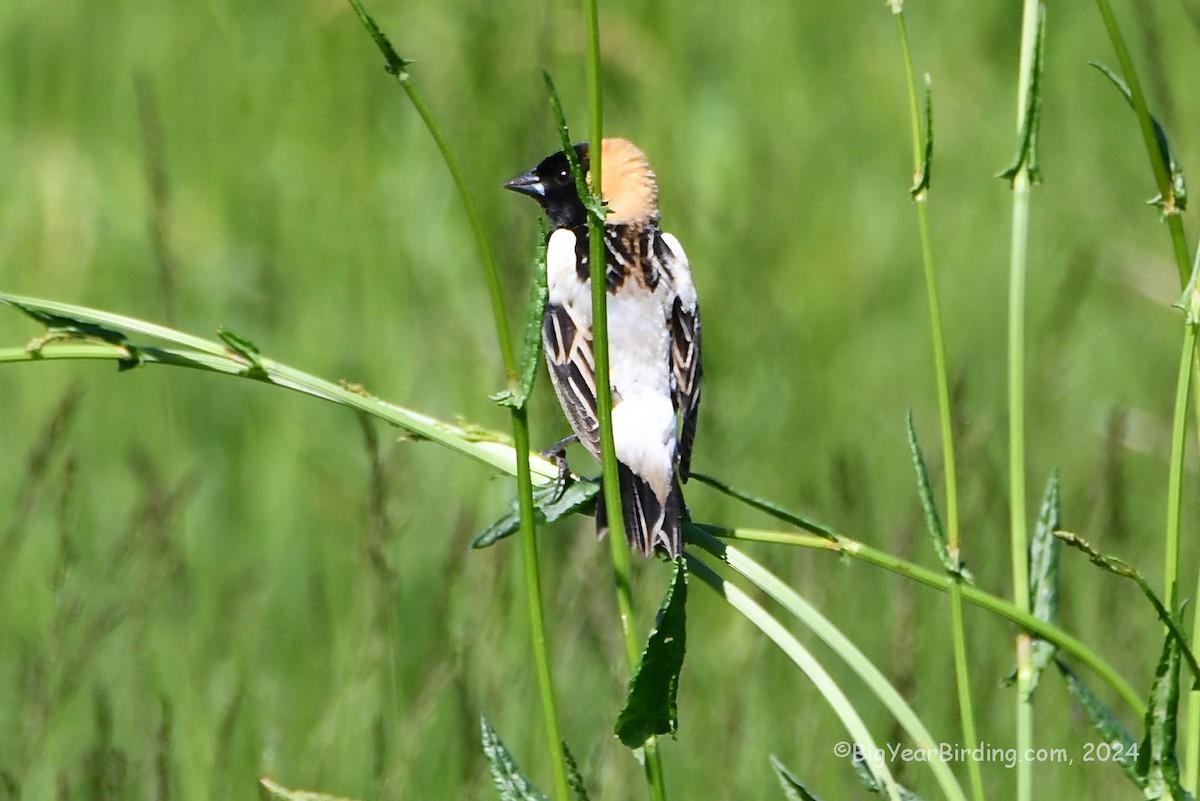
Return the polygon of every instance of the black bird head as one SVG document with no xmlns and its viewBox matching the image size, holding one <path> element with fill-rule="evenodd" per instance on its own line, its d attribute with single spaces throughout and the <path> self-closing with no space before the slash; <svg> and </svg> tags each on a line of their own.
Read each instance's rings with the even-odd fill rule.
<svg viewBox="0 0 1200 801">
<path fill-rule="evenodd" d="M 560 151 L 546 158 L 534 168 L 515 177 L 504 184 L 505 188 L 534 198 L 542 206 L 554 228 L 571 228 L 586 224 L 586 210 L 579 197 L 567 157 Z M 589 167 L 588 144 L 584 142 L 573 146 L 582 170 L 586 176 Z"/>
</svg>

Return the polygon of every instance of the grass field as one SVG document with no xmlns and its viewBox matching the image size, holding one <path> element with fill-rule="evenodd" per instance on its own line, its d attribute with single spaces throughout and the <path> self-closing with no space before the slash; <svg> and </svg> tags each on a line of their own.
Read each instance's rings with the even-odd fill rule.
<svg viewBox="0 0 1200 801">
<path fill-rule="evenodd" d="M 478 715 L 486 714 L 542 789 L 550 788 L 515 541 L 469 552 L 468 540 L 505 509 L 514 481 L 439 448 L 306 397 L 190 371 L 65 362 L 0 366 L 0 799 L 256 798 L 259 777 L 356 799 L 495 798 L 478 742 Z M 505 430 L 506 414 L 487 397 L 505 382 L 476 253 L 457 195 L 431 139 L 344 1 L 161 3 L 7 0 L 0 20 L 0 290 L 112 310 L 206 336 L 224 324 L 276 359 L 438 417 Z M 883 550 L 934 568 L 904 433 L 909 409 L 937 479 L 937 408 L 916 215 L 910 200 L 911 152 L 904 78 L 894 21 L 883 3 L 717 5 L 616 0 L 601 5 L 606 131 L 638 141 L 660 175 L 664 226 L 686 244 L 704 312 L 705 384 L 694 468 L 793 508 Z M 1040 152 L 1045 183 L 1033 190 L 1028 287 L 1028 499 L 1032 511 L 1053 467 L 1062 475 L 1064 527 L 1136 565 L 1161 589 L 1170 431 L 1182 326 L 1178 279 L 1134 115 L 1088 60 L 1116 63 L 1097 9 L 1083 2 L 1049 9 Z M 1005 348 L 1011 190 L 995 176 L 1014 154 L 1019 11 L 1013 3 L 913 4 L 906 11 L 917 70 L 931 74 L 937 139 L 929 211 L 944 314 L 958 440 L 964 558 L 983 589 L 1010 594 Z M 509 307 L 523 314 L 536 236 L 534 209 L 500 184 L 558 147 L 540 69 L 553 73 L 578 139 L 588 126 L 580 3 L 380 2 L 371 5 L 457 148 L 501 262 Z M 680 686 L 680 734 L 661 745 L 671 799 L 781 798 L 767 758 L 774 753 L 824 798 L 852 797 L 859 780 L 833 747 L 847 736 L 819 693 L 763 636 L 696 582 L 689 608 L 689 651 Z M 550 643 L 564 731 L 595 799 L 644 798 L 640 766 L 610 733 L 627 683 L 607 550 L 583 516 L 540 530 Z M 902 691 L 941 741 L 959 742 L 947 598 L 875 568 L 806 549 L 746 547 L 834 620 Z M 1117 6 L 1151 101 L 1184 168 L 1199 166 L 1200 4 Z M 1138 589 L 1065 552 L 1060 623 L 1148 693 L 1162 631 Z M 1115 764 L 1083 764 L 1084 746 L 1100 740 L 1051 670 L 1037 692 L 1035 741 L 1075 760 L 1035 766 L 1039 797 L 1137 797 Z M 1013 739 L 1013 626 L 981 610 L 966 609 L 971 681 L 982 740 L 1006 748 Z M 694 519 L 728 526 L 777 524 L 693 482 L 686 493 Z M 1196 453 L 1186 461 L 1182 598 L 1195 597 Z M 633 578 L 643 632 L 670 578 L 666 564 L 637 560 Z M 901 739 L 886 713 L 832 657 L 828 662 L 881 742 Z M 567 433 L 542 375 L 530 411 L 535 449 Z M 42 331 L 15 311 L 0 308 L 0 347 L 21 346 Z M 1012 770 L 992 762 L 983 767 L 990 798 L 1012 797 Z M 900 780 L 930 797 L 938 791 L 924 765 L 892 765 Z"/>
</svg>

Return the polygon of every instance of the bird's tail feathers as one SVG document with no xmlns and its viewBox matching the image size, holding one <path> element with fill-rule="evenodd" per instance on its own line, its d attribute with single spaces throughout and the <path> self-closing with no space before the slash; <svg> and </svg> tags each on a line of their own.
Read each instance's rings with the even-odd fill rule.
<svg viewBox="0 0 1200 801">
<path fill-rule="evenodd" d="M 649 484 L 624 464 L 618 461 L 618 475 L 626 537 L 631 548 L 649 558 L 656 549 L 664 552 L 673 560 L 682 552 L 682 522 L 687 513 L 678 479 L 674 478 L 665 502 L 660 502 Z M 608 532 L 607 512 L 602 489 L 596 497 L 597 534 L 603 538 Z"/>
</svg>

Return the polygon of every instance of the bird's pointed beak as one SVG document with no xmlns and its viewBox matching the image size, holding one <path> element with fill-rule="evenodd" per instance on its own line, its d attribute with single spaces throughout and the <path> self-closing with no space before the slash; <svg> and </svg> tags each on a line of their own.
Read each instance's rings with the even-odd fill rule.
<svg viewBox="0 0 1200 801">
<path fill-rule="evenodd" d="M 507 189 L 539 199 L 544 198 L 546 193 L 546 187 L 532 169 L 519 175 L 507 181 L 503 186 Z"/>
</svg>

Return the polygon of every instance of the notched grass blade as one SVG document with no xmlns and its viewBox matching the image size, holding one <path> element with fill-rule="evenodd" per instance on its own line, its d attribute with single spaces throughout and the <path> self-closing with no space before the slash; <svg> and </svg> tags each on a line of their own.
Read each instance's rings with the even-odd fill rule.
<svg viewBox="0 0 1200 801">
<path fill-rule="evenodd" d="M 958 576 L 969 583 L 973 582 L 973 576 L 963 566 L 957 556 L 950 553 L 947 540 L 933 496 L 931 485 L 925 461 L 917 439 L 911 410 L 906 419 L 908 441 L 917 478 L 918 491 L 927 529 L 933 542 L 934 548 L 943 566 L 948 573 Z"/>
<path fill-rule="evenodd" d="M 1138 772 L 1136 763 L 1139 750 L 1131 734 L 1123 723 L 1099 697 L 1060 660 L 1056 660 L 1056 664 L 1066 681 L 1069 693 L 1081 706 L 1096 730 L 1101 735 L 1124 772 L 1138 787 L 1144 788 L 1146 783 Z"/>
<path fill-rule="evenodd" d="M 547 797 L 538 789 L 521 769 L 485 716 L 481 716 L 481 741 L 493 783 L 497 790 L 501 801 L 548 801 Z"/>
<path fill-rule="evenodd" d="M 552 523 L 573 512 L 586 510 L 592 504 L 599 491 L 599 483 L 589 480 L 576 479 L 568 475 L 554 481 L 534 488 L 533 498 L 536 519 L 539 524 Z M 502 516 L 477 535 L 470 544 L 471 549 L 482 549 L 517 532 L 520 524 L 518 499 L 514 497 Z"/>
<path fill-rule="evenodd" d="M 630 685 L 626 700 L 615 727 L 616 736 L 629 748 L 639 748 L 654 735 L 675 734 L 678 726 L 676 699 L 679 677 L 686 649 L 686 619 L 687 573 L 686 563 L 682 557 L 676 560 L 674 576 L 658 614 L 656 626 L 651 633 Z"/>
<path fill-rule="evenodd" d="M 573 801 L 589 801 L 584 781 L 572 752 L 565 741 L 562 744 L 565 764 L 567 769 L 568 777 L 568 785 L 572 795 Z"/>
<path fill-rule="evenodd" d="M 925 89 L 925 140 L 920 170 L 915 177 L 914 183 L 910 190 L 910 196 L 915 200 L 923 200 L 931 185 L 931 176 L 934 139 L 931 76 L 926 72 L 924 77 Z"/>
<path fill-rule="evenodd" d="M 346 798 L 318 792 L 298 790 L 291 790 L 278 784 L 263 776 L 260 780 L 260 785 L 263 791 L 261 795 L 266 799 L 277 801 L 351 801 Z"/>
<path fill-rule="evenodd" d="M 1042 177 L 1038 163 L 1037 144 L 1040 124 L 1041 94 L 1044 65 L 1044 54 L 1046 11 L 1044 4 L 1039 9 L 1032 78 L 1026 98 L 1026 106 L 1019 138 L 1017 153 L 1012 164 L 996 176 L 1012 182 L 1023 169 L 1027 174 L 1030 184 L 1040 184 Z"/>
<path fill-rule="evenodd" d="M 1161 193 L 1149 200 L 1146 204 L 1157 206 L 1165 212 L 1171 207 L 1179 211 L 1186 211 L 1187 199 L 1187 192 L 1182 166 L 1177 162 L 1164 128 L 1153 114 L 1149 116 L 1155 137 L 1160 162 L 1167 171 L 1170 180 L 1172 197 L 1170 205 L 1165 201 Z M 1132 110 L 1137 111 L 1132 93 L 1125 81 L 1106 65 L 1096 61 L 1087 62 L 1106 77 L 1124 97 Z"/>
<path fill-rule="evenodd" d="M 1182 799 L 1191 797 L 1181 788 L 1179 765 L 1175 755 L 1177 734 L 1177 718 L 1179 693 L 1180 648 L 1177 639 L 1168 632 L 1156 670 L 1145 717 L 1145 732 L 1136 761 L 1136 771 L 1144 781 L 1143 790 L 1147 798 L 1166 798 Z"/>
<path fill-rule="evenodd" d="M 592 217 L 602 222 L 607 215 L 607 207 L 591 191 L 574 149 L 560 99 L 552 78 L 547 70 L 543 70 L 543 75 L 557 127 L 563 152 L 567 159 L 576 185 L 577 194 L 583 201 L 584 205 Z"/>
<path fill-rule="evenodd" d="M 770 763 L 779 781 L 782 790 L 787 801 L 821 801 L 818 797 L 804 785 L 799 780 L 775 755 L 771 755 Z"/>
<path fill-rule="evenodd" d="M 523 340 L 522 352 L 517 384 L 492 396 L 499 404 L 519 409 L 524 408 L 533 389 L 542 349 L 542 327 L 548 295 L 546 267 L 546 257 L 547 231 L 545 221 L 539 217 L 538 226 L 538 241 Z"/>
<path fill-rule="evenodd" d="M 234 332 L 223 327 L 218 327 L 217 332 L 218 336 L 228 347 L 233 354 L 247 364 L 245 377 L 270 381 L 269 376 L 261 360 L 261 353 L 257 346 L 248 339 Z"/>
<path fill-rule="evenodd" d="M 1051 475 L 1043 498 L 1034 532 L 1029 544 L 1029 584 L 1032 603 L 1031 611 L 1037 619 L 1056 625 L 1059 603 L 1059 570 L 1062 542 L 1053 533 L 1061 528 L 1061 499 L 1058 475 L 1056 469 Z M 1032 674 L 1028 690 L 1031 695 L 1035 689 L 1042 673 L 1054 659 L 1057 653 L 1056 645 L 1036 637 L 1032 644 Z"/>
</svg>

